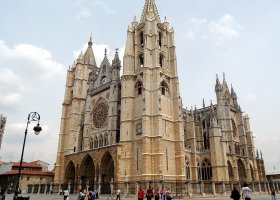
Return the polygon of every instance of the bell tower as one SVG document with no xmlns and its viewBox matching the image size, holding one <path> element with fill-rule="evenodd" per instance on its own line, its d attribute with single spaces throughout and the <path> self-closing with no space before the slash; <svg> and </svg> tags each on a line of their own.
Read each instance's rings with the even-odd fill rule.
<svg viewBox="0 0 280 200">
<path fill-rule="evenodd" d="M 141 18 L 139 22 L 134 18 L 127 31 L 127 38 L 124 56 L 124 60 L 123 75 L 121 81 L 122 88 L 121 97 L 121 131 L 120 140 L 122 148 L 119 157 L 121 159 L 119 179 L 124 180 L 157 181 L 161 179 L 168 180 L 184 180 L 184 151 L 183 138 L 182 107 L 180 95 L 174 39 L 174 31 L 165 18 L 162 22 L 156 7 L 155 0 L 146 0 Z"/>
</svg>

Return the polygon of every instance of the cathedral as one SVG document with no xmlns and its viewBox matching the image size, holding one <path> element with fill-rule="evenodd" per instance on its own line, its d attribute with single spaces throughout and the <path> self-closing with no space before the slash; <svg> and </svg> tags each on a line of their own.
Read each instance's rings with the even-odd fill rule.
<svg viewBox="0 0 280 200">
<path fill-rule="evenodd" d="M 231 190 L 234 185 L 239 188 L 246 181 L 255 192 L 269 191 L 265 174 L 263 158 L 255 149 L 253 134 L 251 130 L 248 115 L 244 115 L 238 102 L 236 93 L 233 87 L 229 88 L 224 75 L 221 80 L 217 76 L 215 85 L 216 103 L 205 107 L 204 100 L 201 108 L 189 108 L 183 107 L 179 86 L 179 78 L 177 70 L 176 51 L 174 39 L 174 31 L 167 20 L 161 20 L 154 0 L 146 0 L 140 21 L 134 19 L 128 29 L 124 56 L 122 63 L 117 50 L 111 63 L 105 50 L 103 62 L 98 66 L 95 60 L 92 38 L 89 39 L 87 50 L 79 55 L 77 59 L 67 72 L 67 77 L 62 112 L 59 140 L 55 170 L 54 184 L 59 191 L 62 187 L 67 187 L 72 192 L 90 187 L 106 195 L 119 189 L 126 195 L 136 194 L 139 187 L 147 188 L 150 184 L 153 188 L 169 187 L 176 196 L 191 195 L 224 194 Z"/>
</svg>

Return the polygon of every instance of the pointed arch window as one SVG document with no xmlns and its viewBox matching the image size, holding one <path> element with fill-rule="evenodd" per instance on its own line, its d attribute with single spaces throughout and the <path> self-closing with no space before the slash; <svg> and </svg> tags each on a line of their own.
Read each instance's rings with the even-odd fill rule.
<svg viewBox="0 0 280 200">
<path fill-rule="evenodd" d="M 201 180 L 211 180 L 212 178 L 212 169 L 211 164 L 209 160 L 205 159 L 202 163 L 200 167 L 200 176 Z"/>
<path fill-rule="evenodd" d="M 140 47 L 143 48 L 144 48 L 144 33 L 141 31 L 139 35 L 140 41 Z"/>
<path fill-rule="evenodd" d="M 99 147 L 103 147 L 103 136 L 101 135 L 99 139 Z"/>
<path fill-rule="evenodd" d="M 187 161 L 186 164 L 186 179 L 189 180 L 190 178 L 190 170 L 189 161 Z"/>
<path fill-rule="evenodd" d="M 166 83 L 163 81 L 160 86 L 161 92 L 162 95 L 166 95 L 168 91 L 168 87 Z"/>
<path fill-rule="evenodd" d="M 159 32 L 159 41 L 158 39 L 159 44 L 159 48 L 161 48 L 162 44 L 162 34 L 163 33 Z"/>
<path fill-rule="evenodd" d="M 165 55 L 161 54 L 159 56 L 159 61 L 160 67 L 163 67 L 164 65 L 164 56 Z"/>
<path fill-rule="evenodd" d="M 94 139 L 94 148 L 98 148 L 98 140 L 96 136 Z"/>
<path fill-rule="evenodd" d="M 90 138 L 90 149 L 93 149 L 93 140 L 94 139 Z"/>
<path fill-rule="evenodd" d="M 104 137 L 104 146 L 108 146 L 108 136 L 107 133 Z"/>
<path fill-rule="evenodd" d="M 144 55 L 142 52 L 139 56 L 139 63 L 141 68 L 144 67 Z"/>
<path fill-rule="evenodd" d="M 140 82 L 137 82 L 136 87 L 137 93 L 138 95 L 142 95 L 143 86 L 142 82 L 138 81 Z"/>
</svg>

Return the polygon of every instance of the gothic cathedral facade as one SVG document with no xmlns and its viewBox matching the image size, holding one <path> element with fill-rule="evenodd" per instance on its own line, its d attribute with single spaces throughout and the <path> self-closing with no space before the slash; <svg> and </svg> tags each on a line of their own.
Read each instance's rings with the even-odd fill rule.
<svg viewBox="0 0 280 200">
<path fill-rule="evenodd" d="M 169 184 L 169 187 L 180 184 L 190 193 L 196 190 L 191 184 L 205 182 L 231 184 L 244 181 L 258 184 L 261 190 L 261 182 L 266 180 L 262 157 L 255 151 L 253 134 L 250 129 L 249 117 L 243 114 L 237 100 L 237 96 L 233 88 L 229 89 L 225 79 L 221 82 L 217 76 L 215 89 L 217 98 L 217 104 L 206 107 L 204 103 L 202 108 L 187 109 L 183 107 L 180 95 L 175 46 L 173 29 L 166 20 L 161 21 L 154 0 L 146 0 L 140 21 L 134 19 L 127 31 L 127 38 L 122 66 L 117 50 L 111 64 L 105 50 L 103 62 L 97 67 L 92 46 L 92 38 L 88 43 L 88 47 L 85 53 L 81 53 L 73 65 L 68 71 L 62 113 L 54 183 L 68 185 L 71 191 L 76 191 L 76 188 L 90 188 L 97 189 L 102 193 L 110 193 L 114 187 L 122 188 L 128 193 L 135 193 L 140 184 L 153 185 L 154 188 Z M 122 69 L 124 74 L 119 76 Z"/>
</svg>

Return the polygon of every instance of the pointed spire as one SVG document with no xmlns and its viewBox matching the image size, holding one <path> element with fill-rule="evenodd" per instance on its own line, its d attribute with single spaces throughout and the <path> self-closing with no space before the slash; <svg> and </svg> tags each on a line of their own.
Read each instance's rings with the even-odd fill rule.
<svg viewBox="0 0 280 200">
<path fill-rule="evenodd" d="M 259 153 L 257 149 L 256 152 L 256 157 L 259 158 Z"/>
<path fill-rule="evenodd" d="M 263 159 L 262 152 L 261 150 L 260 153 L 260 158 Z"/>
<path fill-rule="evenodd" d="M 223 71 L 223 85 L 226 90 L 229 90 L 228 87 L 225 77 L 225 73 Z"/>
<path fill-rule="evenodd" d="M 147 19 L 151 20 L 155 18 L 158 22 L 160 22 L 160 18 L 159 15 L 155 2 L 155 0 L 146 0 L 142 14 L 141 18 L 141 22 L 143 22 L 147 20 Z"/>
<path fill-rule="evenodd" d="M 116 69 L 120 69 L 121 65 L 121 62 L 119 58 L 118 51 L 120 49 L 116 48 L 115 57 L 114 55 L 114 60 L 112 62 L 112 67 Z"/>
<path fill-rule="evenodd" d="M 212 100 L 210 100 L 210 117 L 211 119 L 215 118 L 215 115 L 213 105 Z"/>
<path fill-rule="evenodd" d="M 88 64 L 94 67 L 94 68 L 97 67 L 94 54 L 93 51 L 92 44 L 93 46 L 92 37 L 92 33 L 88 42 L 88 47 L 84 55 L 84 58 L 85 64 Z"/>
<path fill-rule="evenodd" d="M 237 96 L 231 83 L 231 96 L 233 100 L 236 100 L 237 98 Z"/>
<path fill-rule="evenodd" d="M 218 74 L 216 74 L 216 81 L 215 90 L 216 92 L 220 92 L 222 89 L 222 87 L 219 80 Z"/>
<path fill-rule="evenodd" d="M 82 60 L 84 57 L 82 50 L 79 55 L 77 60 Z"/>
</svg>

